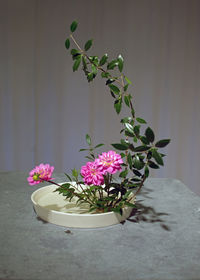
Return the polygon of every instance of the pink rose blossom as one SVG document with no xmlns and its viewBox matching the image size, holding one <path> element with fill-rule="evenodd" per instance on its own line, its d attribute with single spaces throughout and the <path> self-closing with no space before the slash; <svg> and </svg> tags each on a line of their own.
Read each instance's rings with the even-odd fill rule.
<svg viewBox="0 0 200 280">
<path fill-rule="evenodd" d="M 87 164 L 81 168 L 81 175 L 83 176 L 83 180 L 85 184 L 90 185 L 98 185 L 96 186 L 103 185 L 104 183 L 104 178 L 102 172 L 98 169 L 96 163 L 96 159 L 95 162 L 87 162 Z"/>
<path fill-rule="evenodd" d="M 35 167 L 34 169 L 30 171 L 29 176 L 27 179 L 29 183 L 29 185 L 33 185 L 38 184 L 44 181 L 49 181 L 53 179 L 52 177 L 51 179 L 52 174 L 54 170 L 54 167 L 49 165 L 50 164 L 45 164 L 41 163 L 40 165 Z"/>
<path fill-rule="evenodd" d="M 100 171 L 105 175 L 106 173 L 115 174 L 116 172 L 121 170 L 121 164 L 123 164 L 123 162 L 121 157 L 122 156 L 116 153 L 117 152 L 110 150 L 112 151 L 102 153 L 102 155 L 99 155 L 98 159 L 96 159 L 96 163 Z"/>
</svg>

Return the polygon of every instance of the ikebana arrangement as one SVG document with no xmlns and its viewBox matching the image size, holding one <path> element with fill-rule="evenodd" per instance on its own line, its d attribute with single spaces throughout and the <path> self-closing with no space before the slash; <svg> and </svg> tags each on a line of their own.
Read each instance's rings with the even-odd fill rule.
<svg viewBox="0 0 200 280">
<path fill-rule="evenodd" d="M 53 181 L 52 175 L 54 167 L 47 164 L 41 164 L 35 167 L 29 174 L 28 181 L 31 186 L 43 182 L 48 182 L 57 185 L 56 191 L 70 201 L 75 197 L 77 205 L 84 203 L 88 204 L 89 213 L 95 213 L 116 212 L 122 215 L 124 207 L 134 207 L 134 199 L 141 189 L 146 179 L 149 175 L 149 168 L 157 169 L 164 165 L 163 158 L 165 155 L 159 152 L 159 148 L 163 148 L 169 144 L 170 139 L 163 139 L 155 142 L 155 135 L 152 129 L 147 126 L 141 134 L 141 127 L 147 124 L 144 119 L 136 116 L 131 95 L 129 89 L 132 83 L 128 77 L 123 74 L 124 59 L 120 53 L 115 59 L 110 59 L 106 53 L 101 57 L 89 55 L 88 52 L 94 41 L 91 39 L 86 42 L 83 49 L 77 42 L 73 34 L 77 28 L 78 23 L 74 20 L 70 27 L 71 33 L 64 43 L 68 51 L 73 42 L 74 46 L 70 51 L 73 62 L 73 72 L 77 71 L 81 66 L 88 82 L 92 82 L 99 73 L 103 79 L 114 101 L 114 108 L 117 114 L 120 114 L 122 106 L 126 106 L 130 112 L 128 116 L 121 119 L 122 128 L 120 132 L 122 136 L 120 142 L 111 144 L 112 150 L 100 154 L 96 154 L 96 150 L 105 144 L 93 145 L 90 136 L 86 133 L 86 142 L 90 147 L 79 150 L 88 152 L 87 158 L 88 162 L 80 170 L 73 169 L 71 174 L 65 174 L 67 178 L 67 182 L 60 185 Z"/>
</svg>

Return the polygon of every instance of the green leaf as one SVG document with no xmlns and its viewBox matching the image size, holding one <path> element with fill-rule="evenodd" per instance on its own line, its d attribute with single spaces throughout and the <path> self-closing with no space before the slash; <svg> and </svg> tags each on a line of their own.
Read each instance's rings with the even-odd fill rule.
<svg viewBox="0 0 200 280">
<path fill-rule="evenodd" d="M 124 124 L 126 129 L 126 130 L 132 134 L 134 133 L 133 128 L 133 127 L 130 123 L 126 123 Z"/>
<path fill-rule="evenodd" d="M 120 98 L 121 99 L 117 99 L 114 103 L 114 107 L 118 115 L 120 113 L 122 105 L 122 99 Z"/>
<path fill-rule="evenodd" d="M 146 165 L 145 168 L 144 173 L 145 177 L 148 177 L 149 175 L 149 169 Z"/>
<path fill-rule="evenodd" d="M 99 144 L 94 147 L 95 149 L 100 147 L 105 145 L 103 144 Z"/>
<path fill-rule="evenodd" d="M 151 159 L 152 157 L 152 152 L 150 150 L 147 154 L 147 159 Z"/>
<path fill-rule="evenodd" d="M 137 121 L 142 124 L 146 124 L 146 121 L 144 119 L 140 118 L 136 118 Z"/>
<path fill-rule="evenodd" d="M 136 144 L 138 140 L 136 136 L 134 136 L 133 140 Z"/>
<path fill-rule="evenodd" d="M 128 84 L 132 84 L 132 83 L 126 76 L 124 77 L 126 81 Z"/>
<path fill-rule="evenodd" d="M 74 32 L 76 29 L 78 25 L 77 21 L 73 21 L 70 27 L 71 32 Z"/>
<path fill-rule="evenodd" d="M 72 181 L 71 177 L 66 173 L 64 173 L 69 180 L 70 181 Z"/>
<path fill-rule="evenodd" d="M 123 69 L 124 58 L 123 60 L 123 57 L 121 55 L 121 53 L 118 57 L 118 68 L 121 73 Z"/>
<path fill-rule="evenodd" d="M 120 90 L 116 85 L 110 84 L 108 85 L 112 92 L 116 94 L 119 94 L 120 92 Z"/>
<path fill-rule="evenodd" d="M 105 64 L 107 62 L 108 56 L 107 54 L 104 54 L 101 59 L 99 65 L 101 66 Z"/>
<path fill-rule="evenodd" d="M 93 40 L 91 40 L 93 39 L 89 40 L 86 42 L 84 47 L 85 51 L 89 50 L 91 48 Z"/>
<path fill-rule="evenodd" d="M 155 138 L 155 136 L 153 131 L 149 126 L 145 131 L 145 135 L 147 139 L 149 142 L 153 142 Z"/>
<path fill-rule="evenodd" d="M 75 55 L 80 53 L 79 52 L 77 49 L 71 49 L 71 55 Z"/>
<path fill-rule="evenodd" d="M 136 205 L 132 203 L 126 201 L 125 204 L 126 206 L 134 208 L 136 207 Z"/>
<path fill-rule="evenodd" d="M 135 111 L 132 107 L 131 113 L 134 119 L 135 115 Z"/>
<path fill-rule="evenodd" d="M 101 75 L 102 78 L 108 78 L 110 75 L 110 73 L 106 72 L 102 72 Z"/>
<path fill-rule="evenodd" d="M 126 84 L 124 87 L 124 91 L 127 91 L 129 84 Z"/>
<path fill-rule="evenodd" d="M 86 137 L 86 141 L 90 147 L 91 143 L 91 138 L 87 133 L 85 137 Z"/>
<path fill-rule="evenodd" d="M 111 61 L 109 64 L 108 62 L 107 68 L 108 70 L 112 70 L 118 65 L 118 61 L 116 60 Z"/>
<path fill-rule="evenodd" d="M 132 157 L 130 153 L 128 153 L 127 159 L 130 169 L 132 169 L 133 162 Z"/>
<path fill-rule="evenodd" d="M 135 175 L 139 177 L 143 176 L 142 175 L 137 169 L 134 169 L 132 170 Z"/>
<path fill-rule="evenodd" d="M 128 96 L 126 94 L 124 97 L 124 101 L 127 106 L 130 107 L 130 100 Z"/>
<path fill-rule="evenodd" d="M 146 151 L 150 149 L 150 147 L 148 146 L 142 145 L 144 146 L 139 146 L 134 149 L 135 152 L 141 152 Z"/>
<path fill-rule="evenodd" d="M 132 118 L 130 117 L 126 117 L 120 120 L 122 121 L 119 122 L 123 123 L 127 123 L 131 122 Z"/>
<path fill-rule="evenodd" d="M 128 174 L 128 170 L 126 169 L 120 173 L 119 176 L 121 178 L 126 178 L 126 177 Z"/>
<path fill-rule="evenodd" d="M 154 169 L 159 169 L 159 166 L 152 161 L 149 160 L 148 163 L 149 167 L 153 168 Z"/>
<path fill-rule="evenodd" d="M 170 139 L 165 139 L 158 141 L 155 145 L 156 147 L 161 148 L 165 147 L 166 146 L 170 143 Z"/>
<path fill-rule="evenodd" d="M 88 82 L 92 81 L 95 77 L 94 73 L 89 73 L 88 72 L 87 77 Z"/>
<path fill-rule="evenodd" d="M 79 67 L 81 60 L 81 56 L 79 56 L 74 63 L 73 68 L 73 72 L 77 71 Z"/>
<path fill-rule="evenodd" d="M 115 80 L 110 78 L 110 80 L 109 78 L 106 82 L 106 85 L 112 84 Z"/>
<path fill-rule="evenodd" d="M 134 127 L 134 132 L 136 135 L 137 137 L 140 133 L 140 125 L 138 125 Z"/>
<path fill-rule="evenodd" d="M 145 136 L 141 136 L 140 139 L 142 142 L 143 143 L 147 145 L 149 144 L 149 142 Z"/>
<path fill-rule="evenodd" d="M 152 149 L 152 155 L 154 159 L 155 159 L 158 164 L 163 166 L 164 164 L 163 160 L 161 156 L 157 151 L 156 149 Z"/>
<path fill-rule="evenodd" d="M 127 199 L 130 195 L 132 192 L 133 191 L 129 190 L 127 192 L 126 190 L 125 196 L 124 194 L 123 199 Z"/>
<path fill-rule="evenodd" d="M 99 62 L 99 60 L 97 56 L 91 56 L 89 57 L 90 61 L 92 61 L 95 66 L 98 66 Z"/>
<path fill-rule="evenodd" d="M 68 37 L 65 42 L 65 46 L 68 50 L 70 46 L 70 41 Z"/>
<path fill-rule="evenodd" d="M 87 69 L 87 64 L 86 59 L 83 55 L 82 57 L 82 62 L 84 71 L 85 70 Z"/>
<path fill-rule="evenodd" d="M 92 64 L 91 66 L 92 72 L 96 77 L 97 71 L 97 70 L 96 66 Z"/>
<path fill-rule="evenodd" d="M 78 177 L 78 171 L 74 168 L 72 171 L 72 175 L 76 178 Z"/>
<path fill-rule="evenodd" d="M 127 150 L 129 146 L 128 144 L 126 145 L 127 144 L 115 143 L 113 144 L 111 144 L 115 149 L 120 150 Z"/>
<path fill-rule="evenodd" d="M 142 160 L 141 161 L 137 155 L 136 154 L 133 160 L 133 164 L 134 168 L 138 169 L 139 170 L 143 168 L 145 164 L 144 163 Z"/>
<path fill-rule="evenodd" d="M 79 152 L 84 151 L 88 151 L 90 149 L 80 149 Z"/>
</svg>

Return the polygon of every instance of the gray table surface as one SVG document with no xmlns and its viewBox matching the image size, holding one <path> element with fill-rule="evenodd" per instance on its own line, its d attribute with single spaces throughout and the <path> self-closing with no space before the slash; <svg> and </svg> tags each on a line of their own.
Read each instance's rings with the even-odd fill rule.
<svg viewBox="0 0 200 280">
<path fill-rule="evenodd" d="M 27 173 L 11 172 L 1 172 L 0 177 L 0 263 L 0 279 L 25 280 L 50 279 L 54 280 L 65 279 L 75 280 L 79 279 L 96 280 L 104 279 L 113 280 L 145 279 L 152 280 L 176 280 L 180 279 L 195 280 L 200 279 L 200 198 L 179 181 L 172 179 L 148 179 L 142 193 L 137 199 L 138 210 L 124 223 L 109 227 L 97 229 L 70 229 L 44 222 L 36 217 L 30 199 L 31 193 L 39 187 L 29 186 L 26 181 Z M 62 182 L 65 177 L 56 175 L 57 182 Z"/>
</svg>

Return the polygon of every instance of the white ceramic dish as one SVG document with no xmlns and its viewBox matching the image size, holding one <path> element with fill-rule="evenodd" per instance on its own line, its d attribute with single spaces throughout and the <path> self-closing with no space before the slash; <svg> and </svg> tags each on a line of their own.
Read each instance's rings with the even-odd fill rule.
<svg viewBox="0 0 200 280">
<path fill-rule="evenodd" d="M 94 214 L 88 213 L 88 208 L 83 204 L 78 208 L 75 203 L 75 199 L 70 202 L 57 192 L 53 192 L 57 187 L 54 185 L 48 185 L 37 190 L 32 194 L 31 199 L 33 203 L 35 211 L 40 218 L 46 221 L 54 224 L 68 227 L 85 228 L 95 228 L 108 226 L 112 225 L 117 224 L 127 219 L 130 215 L 132 208 L 128 207 L 124 208 L 122 217 L 120 214 L 112 212 L 98 214 Z"/>
</svg>

